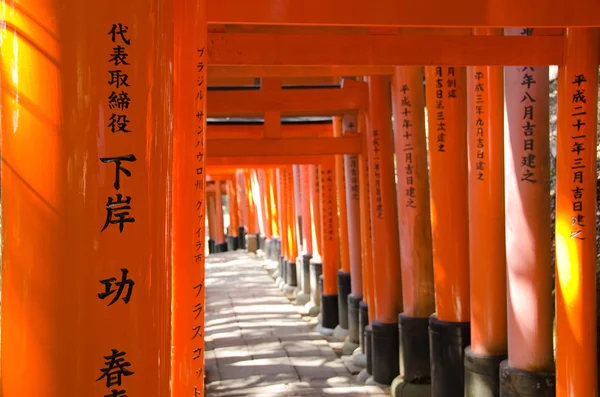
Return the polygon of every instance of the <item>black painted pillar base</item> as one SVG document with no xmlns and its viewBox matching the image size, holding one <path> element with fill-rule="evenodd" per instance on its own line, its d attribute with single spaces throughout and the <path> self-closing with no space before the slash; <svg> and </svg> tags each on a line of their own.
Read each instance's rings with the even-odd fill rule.
<svg viewBox="0 0 600 397">
<path fill-rule="evenodd" d="M 416 383 L 430 383 L 430 374 L 431 370 L 430 365 L 429 333 L 428 329 L 429 325 L 429 318 L 414 318 L 408 317 L 401 313 L 398 317 L 398 328 L 400 343 L 400 355 L 399 359 L 400 375 L 405 382 Z"/>
<path fill-rule="evenodd" d="M 228 247 L 227 242 L 223 242 L 225 243 L 216 244 L 216 252 L 220 253 L 229 251 L 228 250 Z"/>
<path fill-rule="evenodd" d="M 305 294 L 310 295 L 311 291 L 310 265 L 310 260 L 312 259 L 312 255 L 308 254 L 302 256 L 302 283 L 301 281 L 302 288 L 302 292 Z"/>
<path fill-rule="evenodd" d="M 351 292 L 351 274 L 339 270 L 337 282 L 338 286 L 338 296 L 339 320 L 339 324 L 341 328 L 347 330 L 349 329 L 348 318 L 348 297 Z"/>
<path fill-rule="evenodd" d="M 331 329 L 335 329 L 339 323 L 338 299 L 338 295 L 326 295 L 322 293 L 321 296 L 320 310 L 321 316 L 321 326 L 325 328 Z"/>
<path fill-rule="evenodd" d="M 265 250 L 266 236 L 264 235 L 257 234 L 258 248 L 264 251 Z"/>
<path fill-rule="evenodd" d="M 285 283 L 286 279 L 286 275 L 287 271 L 286 261 L 284 257 L 280 255 L 279 260 L 279 273 L 281 278 Z"/>
<path fill-rule="evenodd" d="M 359 304 L 359 342 L 361 349 L 366 356 L 367 353 L 365 343 L 366 339 L 365 335 L 367 326 L 369 325 L 369 309 L 367 303 L 361 300 Z M 370 336 L 368 340 L 370 341 Z M 371 373 L 370 371 L 367 372 Z"/>
<path fill-rule="evenodd" d="M 386 385 L 391 385 L 392 381 L 399 375 L 399 342 L 398 323 L 387 324 L 374 320 L 372 324 L 372 370 L 373 380 L 378 383 Z"/>
<path fill-rule="evenodd" d="M 208 240 L 209 254 L 217 253 L 216 252 L 216 244 L 215 240 L 211 239 Z"/>
<path fill-rule="evenodd" d="M 503 361 L 500 365 L 500 396 L 505 397 L 555 397 L 556 393 L 556 389 L 555 372 L 550 372 L 537 373 L 522 371 L 508 366 L 508 361 Z"/>
<path fill-rule="evenodd" d="M 292 261 L 285 261 L 286 271 L 286 276 L 285 281 L 289 286 L 296 287 L 297 285 L 297 274 L 296 263 Z"/>
<path fill-rule="evenodd" d="M 506 359 L 507 355 L 494 356 L 482 355 L 474 353 L 469 346 L 465 350 L 465 357 L 464 361 L 465 371 L 465 392 L 464 397 L 500 397 L 500 381 L 499 377 L 500 363 Z"/>
<path fill-rule="evenodd" d="M 237 236 L 233 236 L 229 235 L 226 237 L 227 247 L 228 251 L 236 251 L 238 248 L 239 239 Z"/>
<path fill-rule="evenodd" d="M 465 397 L 464 368 L 464 355 L 465 349 L 470 343 L 470 322 L 457 323 L 440 321 L 434 314 L 429 319 L 430 360 L 431 366 L 432 397 Z"/>
<path fill-rule="evenodd" d="M 244 227 L 242 226 L 241 225 L 238 229 L 238 247 L 242 249 L 246 249 L 245 238 L 246 232 Z"/>
<path fill-rule="evenodd" d="M 276 261 L 280 257 L 282 252 L 281 247 L 281 239 L 279 238 L 277 238 L 275 244 L 275 248 L 273 253 L 273 257 Z"/>
<path fill-rule="evenodd" d="M 362 297 L 356 297 L 350 293 L 347 300 L 348 310 L 348 320 L 349 340 L 353 343 L 360 344 L 360 320 L 359 318 L 360 304 L 362 301 Z"/>
<path fill-rule="evenodd" d="M 367 325 L 364 330 L 364 352 L 366 359 L 366 372 L 369 374 L 373 374 L 373 356 L 372 333 L 372 329 L 371 325 Z"/>
<path fill-rule="evenodd" d="M 264 245 L 265 245 L 264 250 L 264 254 L 267 259 L 271 258 L 272 254 L 273 247 L 273 243 L 272 239 L 266 239 Z"/>
<path fill-rule="evenodd" d="M 321 291 L 319 287 L 319 279 L 322 274 L 322 263 L 318 263 L 311 260 L 309 267 L 310 278 L 311 296 L 311 300 L 313 304 L 317 306 L 320 305 L 320 297 Z"/>
</svg>

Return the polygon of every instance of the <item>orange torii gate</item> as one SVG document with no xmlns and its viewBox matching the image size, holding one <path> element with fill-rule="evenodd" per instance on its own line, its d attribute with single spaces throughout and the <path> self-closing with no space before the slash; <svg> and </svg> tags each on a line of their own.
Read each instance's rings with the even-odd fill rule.
<svg viewBox="0 0 600 397">
<path fill-rule="evenodd" d="M 365 131 L 358 136 L 288 135 L 279 119 L 297 111 L 342 115 L 365 98 L 362 88 L 349 89 L 350 96 L 291 103 L 281 83 L 291 77 L 369 76 L 384 103 L 382 80 L 395 73 L 395 66 L 462 68 L 467 115 L 460 123 L 469 129 L 469 256 L 470 312 L 466 322 L 461 310 L 451 309 L 430 328 L 430 338 L 453 351 L 449 356 L 432 356 L 431 368 L 466 365 L 465 388 L 452 395 L 497 396 L 500 388 L 510 396 L 528 395 L 527 386 L 541 385 L 534 393 L 564 397 L 597 396 L 595 249 L 596 156 L 600 5 L 597 1 L 532 0 L 526 4 L 533 12 L 523 12 L 522 1 L 436 0 L 417 2 L 382 0 L 375 6 L 360 0 L 248 1 L 131 0 L 126 6 L 115 0 L 101 2 L 22 0 L 3 3 L 2 72 L 2 396 L 11 397 L 124 394 L 162 397 L 203 396 L 204 230 L 207 168 L 318 164 L 335 155 L 366 155 Z M 523 188 L 534 168 L 513 170 L 531 163 L 529 155 L 545 156 L 530 137 L 518 136 L 504 145 L 499 91 L 521 77 L 508 74 L 504 83 L 499 66 L 537 67 L 559 64 L 556 266 L 556 365 L 552 368 L 549 330 L 538 336 L 537 328 L 551 323 L 550 305 L 530 303 L 551 300 L 547 264 L 522 247 L 521 235 L 537 254 L 548 245 L 543 211 L 530 207 L 548 194 L 547 175 L 540 174 L 539 190 Z M 363 270 L 371 320 L 393 326 L 391 306 L 402 306 L 388 294 L 390 279 L 398 272 L 373 236 L 387 236 L 380 229 L 372 234 L 373 257 L 386 259 Z M 240 109 L 266 120 L 257 136 L 210 136 L 211 130 L 225 127 L 207 126 L 212 94 L 216 94 L 214 111 L 223 115 L 227 101 L 241 100 Z M 264 92 L 250 94 L 206 92 L 211 79 L 265 78 Z M 431 162 L 433 202 L 444 199 L 439 166 L 451 164 L 438 157 Z M 452 272 L 465 269 L 455 256 L 437 257 L 434 251 L 434 269 Z M 463 372 L 455 377 L 446 375 L 433 396 L 446 396 L 462 380 Z M 525 225 L 502 205 L 506 194 L 530 222 Z M 360 172 L 371 176 L 371 207 L 379 205 L 375 169 Z M 447 247 L 447 224 L 436 242 L 436 218 L 432 219 L 433 247 Z M 486 29 L 525 28 L 541 33 L 521 36 Z M 513 87 L 506 90 L 511 99 L 538 93 Z M 504 210 L 511 229 L 504 242 L 506 224 L 489 213 Z M 459 292 L 446 294 L 464 300 L 464 279 L 452 279 Z M 109 376 L 115 362 L 121 363 L 118 390 Z M 35 382 L 25 382 L 32 368 L 48 368 L 50 363 L 61 364 L 38 373 Z M 113 281 L 119 279 L 130 289 L 125 296 L 115 293 Z M 368 124 L 383 125 L 389 115 L 378 108 L 377 118 Z M 510 147 L 512 169 L 504 171 L 505 147 Z M 481 250 L 484 246 L 494 253 L 491 263 Z M 371 371 L 392 367 L 378 361 Z M 379 334 L 369 344 L 392 336 Z M 454 180 L 462 180 L 457 169 L 452 169 Z M 371 101 L 359 106 L 370 113 Z M 436 287 L 446 279 L 435 274 Z"/>
</svg>

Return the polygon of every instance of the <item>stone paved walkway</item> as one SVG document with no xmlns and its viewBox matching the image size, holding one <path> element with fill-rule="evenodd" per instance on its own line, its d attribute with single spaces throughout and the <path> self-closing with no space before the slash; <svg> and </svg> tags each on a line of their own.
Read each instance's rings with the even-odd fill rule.
<svg viewBox="0 0 600 397">
<path fill-rule="evenodd" d="M 206 266 L 206 291 L 207 295 L 206 316 L 206 397 L 239 396 L 274 397 L 301 396 L 313 397 L 336 396 L 356 397 L 361 396 L 389 396 L 389 393 L 376 386 L 357 385 L 355 380 L 327 340 L 314 330 L 315 320 L 310 321 L 301 315 L 301 309 L 291 303 L 277 287 L 266 269 L 266 263 L 255 255 L 239 252 L 209 255 Z"/>
</svg>

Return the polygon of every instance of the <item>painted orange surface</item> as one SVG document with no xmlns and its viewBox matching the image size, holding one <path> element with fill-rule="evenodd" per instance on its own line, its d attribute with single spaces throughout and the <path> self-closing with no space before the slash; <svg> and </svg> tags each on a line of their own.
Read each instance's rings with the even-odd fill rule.
<svg viewBox="0 0 600 397">
<path fill-rule="evenodd" d="M 302 244 L 303 250 L 303 254 L 311 255 L 313 250 L 312 241 L 312 234 L 311 225 L 312 225 L 311 214 L 310 177 L 309 178 L 310 166 L 306 165 L 300 165 L 301 179 L 301 187 L 302 201 L 301 205 L 302 225 L 302 234 L 303 240 Z"/>
<path fill-rule="evenodd" d="M 557 151 L 563 155 L 557 157 L 556 265 L 556 397 L 598 396 L 596 345 L 596 251 L 595 247 L 596 191 L 596 162 L 598 79 L 598 47 L 600 43 L 597 30 L 569 29 L 567 45 L 568 59 L 567 66 L 559 68 L 558 87 L 560 93 L 558 99 L 558 122 Z"/>
<path fill-rule="evenodd" d="M 216 189 L 215 196 L 215 217 L 216 215 L 215 222 L 216 227 L 215 232 L 215 239 L 217 244 L 222 244 L 225 242 L 224 219 L 223 205 L 222 194 L 222 189 L 223 181 L 216 181 L 215 184 Z"/>
<path fill-rule="evenodd" d="M 394 121 L 394 134 L 397 174 L 397 199 L 399 226 L 399 239 L 402 274 L 403 311 L 406 316 L 418 318 L 428 318 L 435 310 L 435 297 L 433 275 L 432 243 L 429 196 L 429 177 L 427 169 L 427 143 L 425 135 L 425 122 L 424 111 L 425 103 L 423 81 L 424 73 L 422 67 L 397 67 L 392 79 L 392 94 Z"/>
<path fill-rule="evenodd" d="M 351 292 L 354 297 L 359 297 L 363 296 L 363 273 L 362 264 L 361 241 L 362 237 L 361 232 L 360 196 L 359 165 L 359 155 L 344 155 L 343 161 L 346 208 L 346 212 L 348 227 L 348 258 L 351 275 Z M 344 136 L 349 135 L 358 135 L 358 115 L 344 115 L 342 122 L 342 132 Z"/>
<path fill-rule="evenodd" d="M 359 156 L 359 172 L 360 194 L 361 207 L 360 208 L 361 232 L 361 251 L 363 282 L 363 299 L 369 307 L 368 311 L 369 323 L 371 323 L 375 317 L 375 304 L 373 280 L 373 252 L 372 233 L 370 207 L 370 194 L 368 164 L 368 160 L 366 155 Z"/>
<path fill-rule="evenodd" d="M 295 262 L 298 255 L 297 229 L 296 212 L 294 194 L 294 182 L 293 173 L 291 169 L 285 171 L 286 183 L 286 204 L 287 208 L 286 212 L 287 222 L 287 233 L 288 255 L 288 261 Z"/>
<path fill-rule="evenodd" d="M 380 76 L 368 77 L 370 102 L 367 137 L 369 172 L 370 199 L 373 251 L 375 314 L 375 318 L 382 323 L 390 324 L 397 323 L 399 314 L 402 310 L 402 291 L 399 250 L 398 246 L 399 236 L 396 197 L 395 174 L 393 153 L 394 149 L 391 116 L 391 98 L 389 78 Z"/>
<path fill-rule="evenodd" d="M 552 268 L 548 265 L 551 261 L 550 193 L 549 100 L 549 68 L 536 66 L 505 67 L 505 103 L 506 109 L 505 132 L 506 208 L 507 293 L 508 360 L 511 367 L 526 371 L 538 371 L 551 372 L 554 368 L 554 361 L 552 333 L 553 323 Z M 529 33 L 523 29 L 505 29 L 505 34 L 521 35 Z M 538 30 L 534 29 L 532 33 L 536 34 Z"/>
<path fill-rule="evenodd" d="M 506 253 L 505 238 L 504 163 L 504 83 L 502 67 L 478 66 L 467 68 L 468 104 L 469 182 L 470 277 L 471 293 L 471 347 L 474 353 L 490 355 L 502 355 L 507 353 Z M 502 29 L 477 29 L 474 34 L 483 35 L 502 35 Z"/>
<path fill-rule="evenodd" d="M 109 368 L 112 355 L 130 364 L 120 386 L 130 395 L 161 397 L 170 395 L 171 329 L 171 224 L 164 221 L 172 217 L 170 149 L 172 145 L 173 77 L 170 67 L 173 63 L 173 33 L 166 28 L 172 24 L 172 3 L 159 0 L 135 0 L 124 4 L 118 1 L 84 3 L 68 0 L 2 1 L 1 57 L 2 189 L 2 290 L 1 393 L 5 397 L 38 396 L 102 396 L 112 393 L 102 370 Z M 127 77 L 128 86 L 115 87 L 109 70 L 121 70 Z M 111 114 L 127 115 L 128 125 L 114 124 L 117 131 L 122 127 L 131 132 L 112 132 Z M 135 283 L 128 300 L 129 283 L 118 297 L 115 284 L 124 277 Z M 120 181 L 116 183 L 116 162 L 108 158 L 127 156 L 121 163 Z M 118 109 L 116 99 L 127 102 L 122 90 L 131 98 L 128 109 Z M 121 64 L 121 54 L 125 51 L 128 65 Z M 121 231 L 118 213 L 126 220 Z M 114 43 L 112 39 L 112 24 L 116 24 Z M 106 285 L 114 292 L 105 297 Z M 118 96 L 113 103 L 112 91 Z"/>
<path fill-rule="evenodd" d="M 320 175 L 319 165 L 309 165 L 309 183 L 311 207 L 310 209 L 311 219 L 312 249 L 313 248 L 311 261 L 317 263 L 321 263 L 322 246 L 321 239 L 322 234 L 321 227 L 322 227 L 320 189 L 321 188 L 319 175 Z"/>
<path fill-rule="evenodd" d="M 343 272 L 350 273 L 350 268 L 349 247 L 348 236 L 349 232 L 348 227 L 348 222 L 347 203 L 345 178 L 344 159 L 344 155 L 336 155 L 335 158 L 336 193 L 337 203 L 336 214 L 339 221 L 339 260 L 341 269 Z M 334 136 L 343 137 L 343 130 L 342 117 L 337 116 L 333 118 L 334 130 Z"/>
<path fill-rule="evenodd" d="M 426 77 L 426 101 L 430 134 L 429 143 L 429 152 L 431 191 L 431 214 L 435 288 L 436 298 L 436 315 L 440 320 L 450 322 L 470 322 L 469 246 L 467 122 L 467 100 L 466 67 L 425 67 Z M 444 109 L 438 109 L 438 101 L 440 102 Z"/>
<path fill-rule="evenodd" d="M 337 295 L 337 275 L 339 267 L 339 238 L 336 196 L 335 165 L 335 158 L 331 157 L 329 162 L 323 164 L 319 167 L 320 171 L 320 183 L 321 215 L 322 224 L 321 231 L 321 249 L 323 268 L 323 293 L 326 295 Z"/>
<path fill-rule="evenodd" d="M 181 0 L 173 1 L 174 7 L 175 29 L 174 87 L 175 113 L 182 116 L 174 118 L 173 175 L 173 248 L 172 309 L 171 396 L 192 395 L 199 391 L 199 397 L 204 394 L 204 364 L 205 290 L 204 286 L 205 218 L 207 212 L 204 177 L 207 173 L 205 165 L 206 129 L 206 117 L 199 116 L 206 113 L 207 61 L 206 53 L 198 50 L 206 49 L 205 18 L 206 1 L 192 3 Z M 237 204 L 235 200 L 229 200 L 230 217 L 234 228 L 233 234 L 237 236 Z M 228 190 L 235 199 L 236 193 L 235 181 Z M 198 81 L 205 81 L 199 86 Z"/>
</svg>

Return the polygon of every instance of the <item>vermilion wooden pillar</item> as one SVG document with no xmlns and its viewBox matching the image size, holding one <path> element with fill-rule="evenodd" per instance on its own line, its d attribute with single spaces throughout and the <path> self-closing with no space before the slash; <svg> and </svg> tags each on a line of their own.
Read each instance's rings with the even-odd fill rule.
<svg viewBox="0 0 600 397">
<path fill-rule="evenodd" d="M 312 232 L 311 228 L 312 224 L 311 211 L 310 180 L 309 182 L 310 165 L 300 165 L 300 173 L 301 195 L 302 197 L 300 210 L 302 219 L 301 225 L 302 227 L 302 249 L 301 254 L 298 259 L 299 280 L 300 290 L 296 297 L 296 303 L 299 305 L 304 305 L 310 301 L 311 288 L 310 281 L 310 261 L 312 257 L 313 246 L 312 243 Z"/>
<path fill-rule="evenodd" d="M 511 391 L 516 383 L 539 388 L 544 394 L 555 393 L 555 383 L 552 332 L 553 325 L 552 300 L 552 268 L 548 265 L 551 261 L 550 191 L 549 104 L 549 68 L 544 66 L 505 67 L 505 102 L 506 106 L 505 135 L 506 239 L 507 264 L 508 344 L 508 361 L 501 364 L 501 393 Z M 505 35 L 530 35 L 538 33 L 538 29 L 505 29 Z"/>
<path fill-rule="evenodd" d="M 469 186 L 470 277 L 471 289 L 471 346 L 467 348 L 465 360 L 465 397 L 497 397 L 499 393 L 499 363 L 506 358 L 507 349 L 506 257 L 505 234 L 504 171 L 504 144 L 503 131 L 504 99 L 503 68 L 495 66 L 477 66 L 468 69 L 469 133 L 468 137 L 470 169 Z M 475 35 L 503 35 L 502 29 L 476 29 Z"/>
<path fill-rule="evenodd" d="M 393 150 L 393 138 L 391 120 L 391 102 L 389 78 L 382 76 L 368 77 L 369 95 L 369 110 L 367 135 L 371 205 L 371 215 L 374 269 L 375 319 L 372 323 L 372 343 L 373 377 L 375 381 L 384 384 L 390 384 L 399 373 L 398 364 L 398 331 L 397 327 L 398 315 L 402 309 L 402 287 L 401 283 L 399 250 L 397 246 L 399 240 Z"/>
<path fill-rule="evenodd" d="M 335 155 L 335 182 L 336 200 L 338 204 L 335 212 L 338 219 L 339 240 L 339 264 L 340 268 L 337 275 L 338 293 L 338 303 L 339 329 L 336 336 L 341 339 L 345 339 L 348 333 L 348 297 L 351 292 L 351 278 L 350 269 L 349 246 L 348 238 L 349 234 L 345 177 L 344 160 L 344 155 Z M 341 116 L 335 116 L 333 119 L 333 131 L 335 137 L 343 137 L 343 121 Z"/>
<path fill-rule="evenodd" d="M 216 252 L 225 252 L 227 249 L 225 238 L 224 223 L 223 202 L 222 198 L 223 194 L 223 181 L 217 180 L 215 183 L 215 206 L 216 210 L 215 215 L 215 234 Z"/>
<path fill-rule="evenodd" d="M 274 180 L 273 171 L 272 169 L 265 169 L 266 190 L 265 193 L 266 197 L 267 227 L 266 225 L 267 235 L 265 245 L 266 256 L 271 259 L 275 259 L 274 254 L 277 242 L 278 229 L 277 226 L 277 212 L 275 200 Z"/>
<path fill-rule="evenodd" d="M 228 250 L 236 250 L 240 247 L 238 246 L 239 236 L 239 212 L 237 200 L 237 191 L 236 184 L 234 178 L 226 181 L 226 185 L 228 202 L 229 224 L 229 232 L 226 237 L 228 246 Z"/>
<path fill-rule="evenodd" d="M 398 381 L 422 384 L 430 375 L 428 322 L 435 309 L 434 296 L 432 245 L 429 198 L 429 179 L 427 167 L 427 148 L 424 111 L 425 103 L 423 82 L 424 74 L 422 67 L 396 67 L 392 80 L 392 89 L 394 124 L 394 134 L 398 181 L 397 183 L 400 238 L 399 242 L 401 255 L 402 273 L 403 311 L 398 317 L 400 332 L 400 373 Z"/>
<path fill-rule="evenodd" d="M 171 365 L 171 260 L 172 224 L 172 194 L 173 84 L 173 1 L 135 0 L 123 7 L 122 2 L 36 1 L 2 3 L 4 28 L 1 41 L 2 209 L 2 289 L 1 394 L 6 397 L 43 396 L 104 396 L 112 393 L 156 397 L 170 396 Z M 189 342 L 202 347 L 202 334 L 192 341 L 193 329 L 187 328 Z M 108 374 L 122 368 L 119 384 Z M 185 373 L 188 378 L 201 365 Z M 191 343 L 184 352 L 192 355 Z M 203 385 L 201 381 L 186 388 Z"/>
<path fill-rule="evenodd" d="M 285 281 L 291 292 L 294 290 L 297 285 L 297 278 L 296 259 L 298 255 L 297 226 L 297 221 L 295 205 L 295 198 L 294 177 L 292 167 L 286 169 L 284 175 L 285 178 L 286 200 L 285 204 L 286 208 L 285 214 L 286 218 L 286 244 L 287 248 L 286 265 L 286 277 Z"/>
<path fill-rule="evenodd" d="M 467 122 L 467 101 L 466 68 L 451 66 L 426 66 L 426 103 L 428 114 L 429 138 L 428 142 L 431 186 L 431 215 L 435 289 L 436 299 L 436 313 L 430 317 L 429 327 L 432 393 L 432 397 L 464 397 L 464 350 L 470 343 L 469 246 Z"/>
<path fill-rule="evenodd" d="M 600 42 L 597 29 L 568 29 L 565 51 L 566 65 L 559 68 L 558 85 L 558 106 L 556 216 L 556 397 L 598 396 L 597 376 L 596 277 L 596 165 L 598 81 L 598 47 Z"/>
<path fill-rule="evenodd" d="M 314 306 L 320 306 L 320 300 L 319 279 L 322 273 L 321 242 L 322 230 L 321 232 L 322 218 L 320 191 L 320 174 L 319 165 L 311 165 L 309 171 L 309 192 L 311 204 L 310 212 L 311 218 L 312 249 L 312 257 L 310 261 L 310 275 L 311 301 Z"/>
<path fill-rule="evenodd" d="M 205 297 L 204 274 L 206 195 L 205 172 L 207 60 L 206 44 L 207 36 L 206 13 L 206 1 L 192 3 L 181 0 L 173 1 L 175 22 L 174 93 L 175 103 L 173 161 L 173 287 L 172 304 L 171 396 L 189 395 L 204 396 L 204 309 Z M 230 219 L 238 220 L 235 183 L 231 185 Z M 236 236 L 238 230 L 231 230 Z M 192 329 L 194 337 L 189 337 Z"/>
<path fill-rule="evenodd" d="M 344 155 L 344 180 L 345 190 L 346 212 L 348 226 L 348 248 L 350 272 L 351 273 L 350 284 L 351 289 L 347 299 L 348 311 L 348 323 L 349 337 L 348 342 L 356 345 L 360 344 L 360 303 L 363 298 L 363 277 L 361 245 L 360 192 L 359 173 L 359 155 Z M 358 125 L 358 119 L 357 115 L 344 115 L 342 121 L 342 128 L 343 136 L 355 136 L 359 134 Z M 364 128 L 362 133 L 365 133 Z"/>
<path fill-rule="evenodd" d="M 323 287 L 321 293 L 321 324 L 323 328 L 333 330 L 339 323 L 337 277 L 339 266 L 339 242 L 337 208 L 336 195 L 335 166 L 335 158 L 332 156 L 320 165 L 320 191 L 322 228 L 321 239 L 323 272 L 322 277 Z"/>
<path fill-rule="evenodd" d="M 245 174 L 243 170 L 236 170 L 236 180 L 238 196 L 237 196 L 240 215 L 239 238 L 239 244 L 240 248 L 245 249 L 246 247 L 246 234 L 248 226 L 248 204 L 246 187 L 245 180 Z"/>
</svg>

